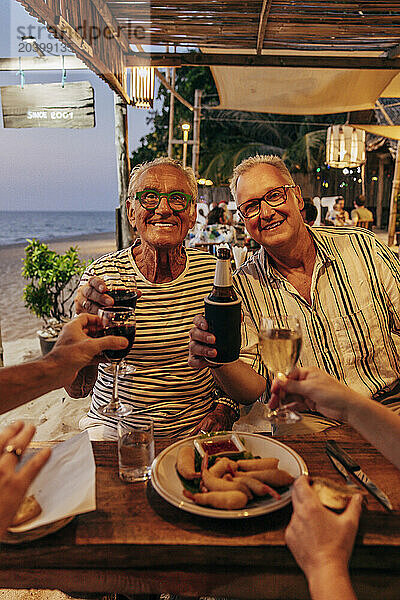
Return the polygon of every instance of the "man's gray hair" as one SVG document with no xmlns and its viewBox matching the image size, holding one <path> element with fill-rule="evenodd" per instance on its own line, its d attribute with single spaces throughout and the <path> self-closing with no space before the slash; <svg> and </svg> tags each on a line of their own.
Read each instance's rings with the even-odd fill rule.
<svg viewBox="0 0 400 600">
<path fill-rule="evenodd" d="M 234 169 L 232 177 L 230 181 L 230 188 L 232 195 L 235 200 L 237 199 L 236 191 L 238 178 L 252 168 L 260 164 L 264 164 L 272 166 L 279 170 L 289 181 L 291 184 L 295 184 L 292 177 L 282 158 L 276 155 L 255 155 L 257 156 L 250 157 L 244 160 L 238 165 Z"/>
<path fill-rule="evenodd" d="M 134 167 L 131 172 L 128 191 L 128 195 L 133 197 L 136 191 L 136 184 L 140 176 L 149 169 L 159 166 L 168 165 L 177 168 L 186 178 L 192 194 L 193 196 L 193 200 L 196 201 L 198 193 L 196 177 L 192 168 L 183 166 L 178 160 L 166 157 L 160 157 L 148 162 L 142 163 Z"/>
</svg>

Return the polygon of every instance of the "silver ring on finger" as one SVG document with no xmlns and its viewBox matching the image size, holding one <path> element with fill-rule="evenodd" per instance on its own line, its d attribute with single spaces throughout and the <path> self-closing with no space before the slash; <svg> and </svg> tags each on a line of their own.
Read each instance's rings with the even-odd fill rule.
<svg viewBox="0 0 400 600">
<path fill-rule="evenodd" d="M 91 302 L 87 299 L 82 303 L 82 307 L 86 310 L 88 307 L 90 303 Z"/>
<path fill-rule="evenodd" d="M 7 445 L 4 450 L 3 453 L 7 453 L 12 454 L 16 457 L 19 462 L 21 458 L 23 453 L 23 449 L 20 448 L 13 445 Z"/>
</svg>

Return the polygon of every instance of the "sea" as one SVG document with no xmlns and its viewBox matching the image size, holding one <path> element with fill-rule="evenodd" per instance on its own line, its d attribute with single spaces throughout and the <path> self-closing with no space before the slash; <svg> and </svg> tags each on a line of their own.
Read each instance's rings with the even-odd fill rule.
<svg viewBox="0 0 400 600">
<path fill-rule="evenodd" d="M 0 246 L 6 246 L 18 244 L 25 245 L 27 239 L 35 238 L 41 241 L 50 241 L 55 239 L 70 238 L 83 235 L 111 232 L 115 231 L 115 216 L 114 211 L 0 211 Z"/>
</svg>

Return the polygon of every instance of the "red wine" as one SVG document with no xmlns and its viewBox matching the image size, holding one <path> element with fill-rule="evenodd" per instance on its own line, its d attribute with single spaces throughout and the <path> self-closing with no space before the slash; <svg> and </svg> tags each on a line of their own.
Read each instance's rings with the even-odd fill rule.
<svg viewBox="0 0 400 600">
<path fill-rule="evenodd" d="M 103 331 L 103 335 L 108 335 L 121 336 L 127 338 L 129 343 L 127 347 L 123 349 L 119 350 L 104 350 L 104 355 L 111 361 L 117 361 L 121 360 L 127 356 L 132 347 L 135 337 L 135 332 L 136 328 L 135 325 L 127 324 L 129 325 L 120 324 L 122 325 L 115 325 L 110 327 L 106 327 Z"/>
<path fill-rule="evenodd" d="M 114 306 L 126 306 L 135 309 L 137 300 L 137 294 L 135 291 L 129 290 L 125 288 L 113 288 L 105 293 L 110 296 L 114 299 Z"/>
</svg>

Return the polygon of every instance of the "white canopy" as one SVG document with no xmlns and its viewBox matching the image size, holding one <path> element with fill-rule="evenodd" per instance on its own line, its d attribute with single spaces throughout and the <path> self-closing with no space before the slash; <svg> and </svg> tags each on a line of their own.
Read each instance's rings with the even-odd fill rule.
<svg viewBox="0 0 400 600">
<path fill-rule="evenodd" d="M 256 112 L 267 112 L 279 114 L 303 115 L 308 114 L 326 114 L 374 108 L 376 100 L 380 97 L 400 97 L 400 75 L 394 70 L 349 69 L 268 67 L 217 67 L 211 68 L 219 94 L 220 102 L 218 109 L 240 110 Z M 315 56 L 315 52 L 284 51 L 268 50 L 262 54 L 289 55 L 311 55 Z M 379 56 L 378 52 L 357 52 L 353 53 L 341 53 L 340 56 L 358 57 Z M 211 52 L 228 53 L 228 50 L 202 48 L 203 53 Z M 320 52 L 320 57 L 338 55 L 331 52 Z M 241 53 L 253 53 L 249 50 Z"/>
</svg>

